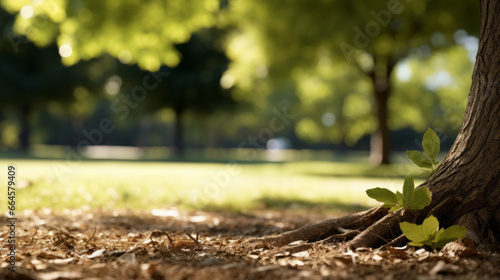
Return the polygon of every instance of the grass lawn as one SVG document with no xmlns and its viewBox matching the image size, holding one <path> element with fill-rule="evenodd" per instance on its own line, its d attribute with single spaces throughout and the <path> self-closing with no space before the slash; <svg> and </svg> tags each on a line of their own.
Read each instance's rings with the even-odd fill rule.
<svg viewBox="0 0 500 280">
<path fill-rule="evenodd" d="M 403 177 L 414 171 L 413 167 L 401 164 L 374 168 L 367 163 L 307 161 L 280 163 L 265 163 L 253 164 L 158 162 L 144 161 L 84 161 L 68 166 L 63 160 L 1 159 L 0 168 L 5 175 L 0 178 L 1 185 L 6 186 L 8 164 L 16 165 L 18 189 L 16 195 L 18 210 L 48 207 L 53 209 L 76 208 L 87 206 L 92 208 L 121 209 L 150 209 L 177 206 L 181 208 L 212 210 L 244 211 L 266 208 L 278 208 L 307 209 L 313 207 L 331 211 L 355 211 L 378 204 L 366 196 L 365 190 L 374 187 L 384 187 L 394 190 L 402 188 Z M 7 196 L 2 195 L 0 201 L 6 210 Z"/>
</svg>

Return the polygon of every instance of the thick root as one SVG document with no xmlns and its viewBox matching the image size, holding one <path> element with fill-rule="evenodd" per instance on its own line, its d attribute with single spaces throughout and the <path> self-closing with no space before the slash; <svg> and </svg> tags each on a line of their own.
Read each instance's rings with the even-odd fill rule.
<svg viewBox="0 0 500 280">
<path fill-rule="evenodd" d="M 487 210 L 483 209 L 478 211 L 472 211 L 458 218 L 458 224 L 466 228 L 467 228 L 467 236 L 471 239 L 481 248 L 495 248 L 498 252 L 499 244 L 488 222 L 491 218 Z M 481 238 L 485 236 L 488 238 Z"/>
<path fill-rule="evenodd" d="M 319 245 L 333 242 L 334 241 L 344 241 L 348 239 L 350 239 L 354 237 L 360 233 L 358 230 L 342 230 L 346 232 L 340 234 L 336 234 L 328 237 L 328 238 L 318 241 L 310 243 L 305 243 L 297 245 L 289 246 L 284 246 L 280 252 L 284 252 L 282 253 L 286 255 L 289 254 L 294 254 L 299 252 L 306 251 L 312 249 L 315 245 Z"/>
<path fill-rule="evenodd" d="M 389 214 L 384 217 L 370 226 L 360 234 L 350 241 L 346 243 L 346 247 L 354 249 L 361 247 L 372 247 L 381 241 L 385 241 L 385 244 L 389 242 L 383 237 L 397 225 L 398 220 L 396 215 Z M 392 237 L 396 238 L 397 236 Z"/>
<path fill-rule="evenodd" d="M 258 248 L 280 247 L 299 240 L 312 242 L 320 240 L 333 235 L 345 233 L 344 229 L 353 230 L 362 230 L 382 217 L 387 214 L 387 209 L 377 207 L 379 208 L 373 208 L 366 211 L 335 219 L 326 220 L 320 223 L 304 227 L 278 235 L 250 240 L 244 243 L 244 245 L 249 245 Z"/>
</svg>

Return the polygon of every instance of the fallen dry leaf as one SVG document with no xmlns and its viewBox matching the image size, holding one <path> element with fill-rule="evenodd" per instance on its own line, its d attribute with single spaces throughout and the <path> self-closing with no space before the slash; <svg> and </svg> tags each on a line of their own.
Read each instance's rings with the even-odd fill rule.
<svg viewBox="0 0 500 280">
<path fill-rule="evenodd" d="M 107 250 L 105 249 L 101 249 L 97 250 L 90 255 L 89 255 L 86 257 L 90 259 L 97 258 L 103 255 L 103 253 Z"/>
<path fill-rule="evenodd" d="M 68 271 L 55 271 L 53 272 L 48 272 L 38 273 L 37 275 L 39 279 L 43 280 L 47 280 L 66 279 L 78 279 L 83 277 L 82 273 L 78 272 Z"/>
</svg>

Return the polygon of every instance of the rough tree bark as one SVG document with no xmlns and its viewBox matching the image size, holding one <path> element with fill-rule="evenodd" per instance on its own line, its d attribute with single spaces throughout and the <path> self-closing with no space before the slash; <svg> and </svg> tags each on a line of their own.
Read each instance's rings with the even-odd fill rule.
<svg viewBox="0 0 500 280">
<path fill-rule="evenodd" d="M 349 240 L 353 235 L 347 233 L 357 231 L 354 238 L 345 244 L 352 248 L 378 246 L 392 242 L 401 241 L 399 222 L 409 220 L 420 223 L 423 219 L 431 214 L 438 218 L 441 225 L 446 227 L 453 224 L 458 224 L 467 228 L 467 235 L 478 244 L 499 246 L 500 234 L 500 48 L 500 2 L 493 0 L 480 0 L 481 14 L 481 30 L 478 51 L 464 120 L 460 131 L 452 147 L 437 171 L 423 184 L 429 188 L 433 195 L 431 205 L 415 213 L 403 210 L 388 214 L 386 209 L 376 208 L 360 213 L 324 222 L 275 236 L 249 241 L 249 244 L 268 246 L 282 246 L 296 240 L 315 241 L 331 236 Z"/>
<path fill-rule="evenodd" d="M 481 29 L 479 45 L 465 117 L 460 131 L 454 144 L 437 172 L 425 183 L 433 193 L 433 200 L 432 207 L 450 197 L 447 208 L 454 210 L 444 214 L 441 220 L 466 226 L 471 237 L 487 243 L 497 243 L 500 232 L 500 48 L 500 2 L 492 0 L 481 0 Z"/>
</svg>

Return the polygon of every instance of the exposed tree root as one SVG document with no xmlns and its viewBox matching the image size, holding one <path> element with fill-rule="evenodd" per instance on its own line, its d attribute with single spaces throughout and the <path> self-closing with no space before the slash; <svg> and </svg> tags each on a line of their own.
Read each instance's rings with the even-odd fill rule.
<svg viewBox="0 0 500 280">
<path fill-rule="evenodd" d="M 453 212 L 454 200 L 449 198 L 431 208 L 427 207 L 417 213 L 401 209 L 392 213 L 388 213 L 388 209 L 379 207 L 370 209 L 366 211 L 346 216 L 336 219 L 326 220 L 317 224 L 307 226 L 275 236 L 271 236 L 249 240 L 242 244 L 252 248 L 270 248 L 283 247 L 279 250 L 273 250 L 273 254 L 279 253 L 292 254 L 311 249 L 317 244 L 323 244 L 334 241 L 346 241 L 345 248 L 352 249 L 363 247 L 396 246 L 403 246 L 407 241 L 406 237 L 402 234 L 399 225 L 400 222 L 409 221 L 420 223 L 429 215 L 446 216 Z M 467 214 L 463 215 L 458 219 L 458 223 L 464 225 L 469 229 L 468 234 L 478 245 L 478 235 L 489 229 L 490 225 L 485 222 L 481 223 L 479 222 L 489 220 L 486 211 L 472 211 Z M 302 241 L 309 242 L 296 245 L 284 246 L 297 241 Z M 491 239 L 494 240 L 493 234 L 490 233 Z"/>
<path fill-rule="evenodd" d="M 461 216 L 457 219 L 459 224 L 467 228 L 467 233 L 468 237 L 472 239 L 480 248 L 488 248 L 496 250 L 500 247 L 495 235 L 491 229 L 491 225 L 487 222 L 491 219 L 488 209 L 482 209 L 480 210 L 475 210 Z"/>
<path fill-rule="evenodd" d="M 346 247 L 354 249 L 361 247 L 372 247 L 376 245 L 381 243 L 382 241 L 386 244 L 390 242 L 389 239 L 391 240 L 397 238 L 400 234 L 400 230 L 398 224 L 400 220 L 398 215 L 394 213 L 389 213 L 381 219 L 377 221 L 358 235 L 354 237 L 355 238 L 346 243 Z"/>
<path fill-rule="evenodd" d="M 277 235 L 249 240 L 243 243 L 244 246 L 248 246 L 254 248 L 268 248 L 285 247 L 272 253 L 282 252 L 286 254 L 292 254 L 311 249 L 317 244 L 323 244 L 334 241 L 348 241 L 343 245 L 349 249 L 354 249 L 362 247 L 376 247 L 385 245 L 396 246 L 401 246 L 408 240 L 401 233 L 399 222 L 412 220 L 416 218 L 414 214 L 416 214 L 409 211 L 401 210 L 391 213 L 387 213 L 388 209 L 379 207 L 336 219 L 326 220 L 320 223 L 304 227 Z M 290 246 L 284 246 L 297 241 L 305 241 L 306 243 Z M 424 212 L 429 213 L 430 209 Z"/>
<path fill-rule="evenodd" d="M 318 241 L 310 243 L 306 243 L 287 247 L 286 245 L 281 252 L 285 253 L 286 254 L 293 254 L 311 249 L 315 246 L 313 245 L 321 244 L 330 243 L 334 241 L 343 241 L 352 238 L 360 233 L 358 230 L 342 230 L 345 231 L 344 233 L 332 235 L 325 239 Z"/>
<path fill-rule="evenodd" d="M 360 231 L 356 230 L 349 230 L 344 233 L 340 234 L 336 234 L 329 237 L 323 240 L 317 242 L 323 244 L 332 242 L 337 240 L 340 241 L 345 241 L 345 240 L 353 238 L 359 234 L 360 234 Z"/>
<path fill-rule="evenodd" d="M 337 235 L 341 235 L 346 233 L 346 230 L 362 230 L 380 219 L 386 215 L 387 209 L 379 207 L 377 208 L 373 208 L 366 211 L 335 219 L 326 220 L 317 224 L 307 226 L 275 236 L 261 238 L 250 240 L 244 243 L 244 245 L 249 245 L 253 247 L 260 248 L 280 247 L 299 240 L 313 242 Z"/>
</svg>

